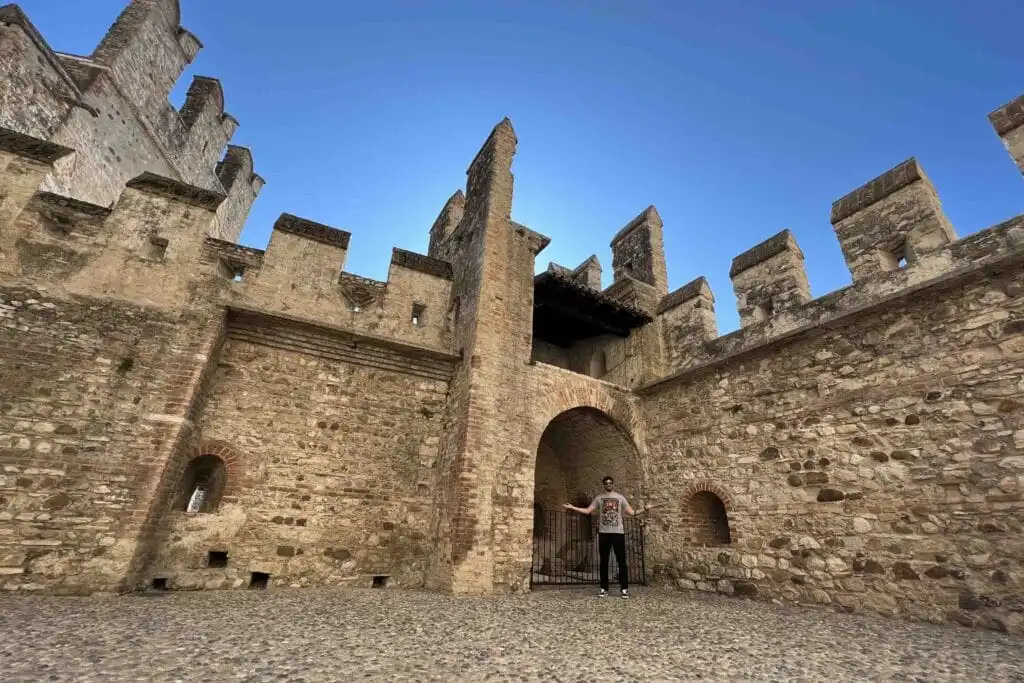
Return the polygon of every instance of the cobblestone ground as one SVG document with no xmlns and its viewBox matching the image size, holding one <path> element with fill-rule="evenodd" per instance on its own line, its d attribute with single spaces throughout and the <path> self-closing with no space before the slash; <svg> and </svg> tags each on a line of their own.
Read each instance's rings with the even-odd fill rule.
<svg viewBox="0 0 1024 683">
<path fill-rule="evenodd" d="M 811 609 L 787 608 L 730 598 L 638 590 L 632 600 L 599 599 L 589 590 L 546 591 L 515 597 L 466 599 L 416 591 L 368 589 L 203 592 L 94 598 L 0 597 L 0 681 L 341 681 L 345 680 L 532 681 L 678 680 L 929 681 L 1023 681 L 1022 640 L 1001 634 Z"/>
</svg>

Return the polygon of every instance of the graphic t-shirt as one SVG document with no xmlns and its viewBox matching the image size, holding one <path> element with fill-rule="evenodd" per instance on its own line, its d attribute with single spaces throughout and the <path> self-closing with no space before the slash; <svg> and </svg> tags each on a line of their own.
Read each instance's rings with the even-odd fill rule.
<svg viewBox="0 0 1024 683">
<path fill-rule="evenodd" d="M 624 533 L 623 516 L 627 502 L 623 495 L 613 492 L 599 494 L 592 503 L 599 516 L 599 533 Z"/>
</svg>

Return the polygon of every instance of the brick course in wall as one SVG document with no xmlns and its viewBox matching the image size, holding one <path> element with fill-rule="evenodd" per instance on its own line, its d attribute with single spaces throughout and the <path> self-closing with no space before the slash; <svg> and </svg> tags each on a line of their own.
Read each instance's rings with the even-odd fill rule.
<svg viewBox="0 0 1024 683">
<path fill-rule="evenodd" d="M 602 305 L 587 312 L 634 309 L 634 327 L 561 343 L 534 330 L 535 290 L 535 262 L 549 239 L 511 218 L 517 137 L 508 119 L 498 123 L 468 167 L 466 189 L 453 194 L 430 229 L 429 256 L 395 248 L 385 282 L 344 271 L 351 233 L 284 213 L 265 250 L 237 245 L 237 231 L 261 184 L 248 151 L 232 146 L 223 161 L 190 152 L 198 141 L 227 142 L 235 126 L 215 79 L 198 79 L 181 113 L 166 105 L 166 91 L 201 46 L 179 23 L 176 0 L 134 0 L 91 58 L 54 54 L 18 9 L 0 9 L 3 127 L 0 131 L 0 589 L 54 593 L 236 588 L 268 578 L 270 587 L 388 584 L 472 594 L 529 591 L 538 529 L 535 516 L 568 501 L 585 504 L 610 474 L 635 508 L 653 504 L 644 542 L 649 583 L 1022 633 L 1024 625 L 1024 215 L 958 240 L 919 164 L 911 159 L 834 203 L 832 221 L 854 284 L 812 300 L 801 251 L 788 230 L 739 255 L 732 272 L 743 329 L 718 337 L 713 294 L 703 277 L 669 294 L 660 215 L 650 206 L 612 240 L 613 285 L 600 292 L 600 264 L 594 256 L 573 271 L 553 263 L 549 271 Z M 992 122 L 1018 165 L 1019 102 L 992 112 Z M 42 86 L 34 100 L 25 100 L 26 82 Z"/>
</svg>

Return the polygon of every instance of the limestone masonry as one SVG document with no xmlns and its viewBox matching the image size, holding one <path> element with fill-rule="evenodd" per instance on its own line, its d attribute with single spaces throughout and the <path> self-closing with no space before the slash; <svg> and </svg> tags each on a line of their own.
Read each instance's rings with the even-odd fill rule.
<svg viewBox="0 0 1024 683">
<path fill-rule="evenodd" d="M 496 126 L 468 167 L 466 188 L 450 197 L 430 231 L 428 255 L 394 249 L 386 283 L 343 271 L 350 234 L 288 213 L 279 218 L 265 252 L 235 243 L 261 184 L 249 150 L 228 144 L 236 127 L 217 79 L 196 76 L 180 112 L 168 103 L 168 92 L 202 45 L 180 23 L 178 0 L 133 0 L 90 57 L 54 52 L 16 5 L 0 6 L 0 586 L 7 590 L 73 594 L 150 589 L 389 585 L 474 594 L 529 591 L 534 570 L 567 575 L 591 549 L 550 543 L 560 503 L 589 500 L 609 473 L 634 505 L 654 504 L 644 536 L 647 583 L 1020 632 L 1024 623 L 1024 215 L 958 240 L 920 163 L 911 158 L 832 204 L 831 219 L 854 283 L 812 300 L 802 252 L 788 230 L 737 256 L 730 270 L 743 329 L 718 336 L 712 291 L 703 277 L 669 293 L 661 217 L 649 206 L 611 239 L 614 284 L 601 290 L 601 265 L 595 256 L 573 269 L 554 264 L 535 277 L 535 260 L 549 239 L 511 220 L 516 134 L 507 118 Z M 994 129 L 1024 173 L 1024 96 L 989 114 Z"/>
</svg>

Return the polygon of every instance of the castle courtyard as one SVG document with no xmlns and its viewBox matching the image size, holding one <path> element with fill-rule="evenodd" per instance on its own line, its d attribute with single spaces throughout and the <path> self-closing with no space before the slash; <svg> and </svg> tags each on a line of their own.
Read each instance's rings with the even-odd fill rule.
<svg viewBox="0 0 1024 683">
<path fill-rule="evenodd" d="M 591 589 L 537 591 L 523 596 L 465 598 L 420 591 L 364 589 L 174 592 L 84 598 L 13 596 L 0 597 L 0 681 L 308 681 L 662 681 L 693 680 L 726 681 L 1021 681 L 1024 677 L 1018 639 L 994 632 L 797 607 L 693 593 L 674 593 L 638 588 L 632 600 L 597 599 Z"/>
</svg>

